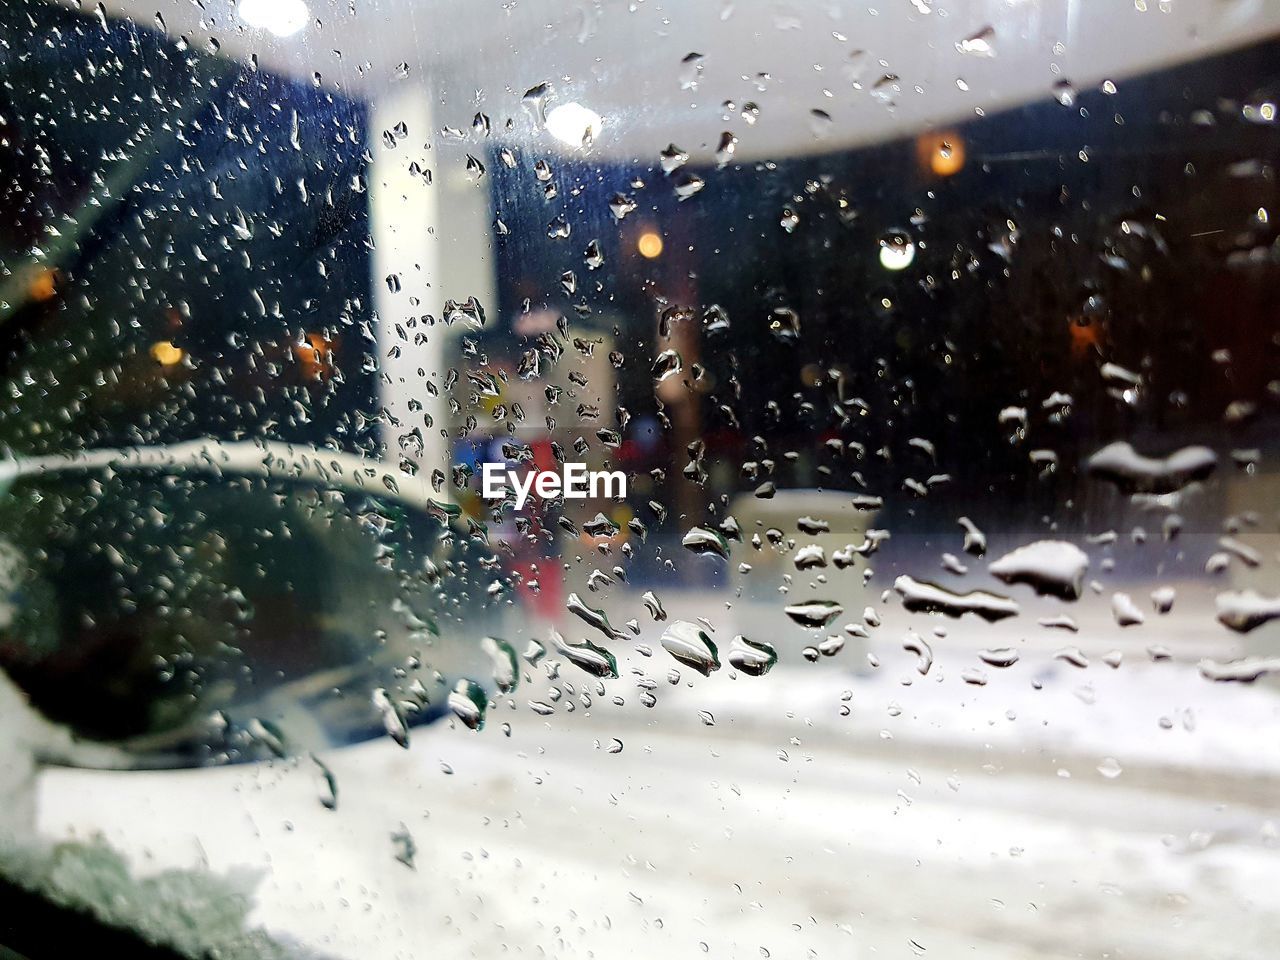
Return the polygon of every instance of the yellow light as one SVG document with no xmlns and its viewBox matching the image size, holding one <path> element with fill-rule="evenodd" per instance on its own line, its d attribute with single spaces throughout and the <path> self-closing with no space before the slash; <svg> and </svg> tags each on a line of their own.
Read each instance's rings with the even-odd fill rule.
<svg viewBox="0 0 1280 960">
<path fill-rule="evenodd" d="M 186 355 L 184 350 L 176 346 L 171 341 L 156 341 L 150 345 L 150 356 L 158 363 L 164 366 L 173 366 L 182 362 Z"/>
<path fill-rule="evenodd" d="M 639 236 L 637 243 L 637 249 L 642 256 L 649 259 L 654 259 L 661 255 L 664 246 L 661 236 L 655 232 L 647 231 Z"/>
<path fill-rule="evenodd" d="M 926 166 L 935 175 L 941 177 L 949 177 L 959 172 L 965 165 L 966 160 L 965 145 L 960 135 L 953 131 L 924 135 L 917 140 L 917 153 L 922 166 Z"/>
<path fill-rule="evenodd" d="M 307 333 L 303 342 L 295 344 L 293 348 L 295 356 L 302 368 L 305 377 L 309 379 L 328 379 L 333 373 L 333 355 L 334 344 L 318 333 Z"/>
<path fill-rule="evenodd" d="M 38 271 L 32 278 L 29 284 L 28 291 L 30 297 L 33 301 L 44 302 L 54 297 L 57 291 L 57 275 L 54 270 L 46 268 Z"/>
</svg>

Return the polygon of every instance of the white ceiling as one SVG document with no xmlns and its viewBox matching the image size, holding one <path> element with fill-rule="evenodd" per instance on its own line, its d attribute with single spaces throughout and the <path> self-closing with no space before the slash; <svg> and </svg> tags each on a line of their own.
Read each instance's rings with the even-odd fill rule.
<svg viewBox="0 0 1280 960">
<path fill-rule="evenodd" d="M 283 40 L 247 26 L 235 16 L 234 0 L 104 0 L 107 11 L 154 28 L 159 11 L 171 36 L 184 35 L 197 47 L 216 37 L 222 55 L 243 58 L 256 54 L 262 66 L 310 79 L 318 71 L 323 83 L 362 98 L 377 98 L 398 85 L 427 86 L 435 99 L 436 125 L 467 129 L 478 102 L 497 128 L 512 117 L 517 137 L 550 137 L 535 128 L 519 101 L 524 90 L 550 80 L 558 103 L 581 101 L 604 116 L 604 127 L 593 148 L 600 156 L 653 158 L 671 140 L 697 157 L 713 151 L 724 129 L 738 135 L 738 158 L 774 157 L 882 140 L 1053 94 L 1054 85 L 1065 78 L 1080 88 L 1188 60 L 1280 33 L 1280 2 L 1273 0 L 859 0 L 855 2 L 777 0 L 579 0 L 561 3 L 509 0 L 307 0 L 314 18 L 299 34 Z M 692 51 L 704 55 L 696 89 L 681 89 L 681 60 Z M 966 54 L 955 45 L 988 27 L 993 56 Z M 760 119 L 750 126 L 736 112 L 725 120 L 725 101 L 758 103 Z M 872 87 L 887 73 L 898 76 L 891 103 L 877 96 Z M 811 109 L 824 110 L 832 117 L 822 136 L 815 135 Z M 408 79 L 395 79 L 400 62 L 408 64 Z"/>
</svg>

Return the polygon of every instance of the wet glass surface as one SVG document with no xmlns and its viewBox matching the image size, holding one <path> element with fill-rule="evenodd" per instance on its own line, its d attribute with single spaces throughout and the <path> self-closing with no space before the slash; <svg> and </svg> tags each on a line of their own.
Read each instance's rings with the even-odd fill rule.
<svg viewBox="0 0 1280 960">
<path fill-rule="evenodd" d="M 268 2 L 66 4 L 18 0 L 0 10 L 0 761 L 0 945 L 36 959 L 118 931 L 186 957 L 651 956 L 1270 958 L 1276 927 L 1280 594 L 1277 117 L 1280 10 L 1267 3 L 1002 4 L 578 3 L 563 5 Z"/>
</svg>

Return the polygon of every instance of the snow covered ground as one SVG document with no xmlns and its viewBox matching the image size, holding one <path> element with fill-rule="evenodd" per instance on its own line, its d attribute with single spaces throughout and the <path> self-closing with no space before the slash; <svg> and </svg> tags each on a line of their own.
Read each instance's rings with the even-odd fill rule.
<svg viewBox="0 0 1280 960">
<path fill-rule="evenodd" d="M 255 921 L 273 935 L 326 955 L 349 957 L 767 957 L 1199 960 L 1271 960 L 1280 921 L 1280 697 L 1275 686 L 1208 682 L 1195 666 L 1199 657 L 1238 655 L 1241 645 L 1213 622 L 1210 594 L 1172 619 L 1120 630 L 1103 601 L 1077 609 L 1078 634 L 1027 625 L 913 616 L 885 603 L 868 640 L 810 665 L 792 654 L 764 678 L 733 675 L 727 666 L 707 679 L 673 661 L 657 642 L 663 625 L 629 609 L 637 598 L 618 594 L 609 611 L 615 625 L 639 614 L 649 654 L 619 650 L 619 679 L 600 682 L 563 661 L 553 681 L 540 665 L 476 734 L 450 722 L 413 730 L 407 751 L 384 739 L 322 755 L 338 784 L 337 810 L 326 809 L 320 768 L 309 758 L 264 765 L 182 772 L 118 773 L 51 768 L 40 775 L 39 830 L 48 839 L 101 835 L 145 874 L 172 867 L 257 871 Z M 668 591 L 662 599 L 672 617 L 705 615 L 722 644 L 751 617 L 716 598 Z M 908 629 L 929 640 L 934 657 L 927 673 L 901 643 Z M 1019 649 L 1017 663 L 995 668 L 977 656 L 995 646 Z M 1055 656 L 1077 646 L 1087 666 Z M 1172 659 L 1152 659 L 1151 646 L 1169 648 Z"/>
</svg>

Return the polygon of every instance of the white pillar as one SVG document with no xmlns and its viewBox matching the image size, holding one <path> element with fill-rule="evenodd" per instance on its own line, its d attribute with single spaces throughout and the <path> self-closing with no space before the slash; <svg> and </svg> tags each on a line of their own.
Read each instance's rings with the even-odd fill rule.
<svg viewBox="0 0 1280 960">
<path fill-rule="evenodd" d="M 419 467 L 419 477 L 428 485 L 434 469 L 449 474 L 451 451 L 447 431 L 454 426 L 443 387 L 446 370 L 462 362 L 456 339 L 476 330 L 462 323 L 443 324 L 445 301 L 476 298 L 492 319 L 496 310 L 496 285 L 488 174 L 467 173 L 468 153 L 487 164 L 486 144 L 480 133 L 469 132 L 462 141 L 438 138 L 438 127 L 446 125 L 470 132 L 472 113 L 459 108 L 438 122 L 429 88 L 404 82 L 380 90 L 371 100 L 372 169 L 370 178 L 377 347 L 379 366 L 379 403 L 386 413 L 380 432 L 388 460 L 397 465 L 405 455 Z M 419 455 L 402 451 L 400 440 L 416 427 L 425 441 Z M 421 319 L 429 314 L 437 319 L 433 327 Z M 464 384 L 456 395 L 465 406 Z M 385 130 L 395 138 L 394 146 L 388 146 Z M 436 386 L 436 396 L 428 390 L 428 380 Z M 448 486 L 436 498 L 448 499 Z"/>
<path fill-rule="evenodd" d="M 434 153 L 428 146 L 432 138 L 432 111 L 428 92 L 418 86 L 396 85 L 378 93 L 370 104 L 370 138 L 373 160 L 369 179 L 371 230 L 374 246 L 372 259 L 379 405 L 384 414 L 379 433 L 389 463 L 398 465 L 405 456 L 419 468 L 419 477 L 429 485 L 432 469 L 448 471 L 449 447 L 440 430 L 448 428 L 446 400 L 427 391 L 428 378 L 439 388 L 443 380 L 444 339 L 441 328 L 430 328 L 420 319 L 429 313 L 439 316 L 439 246 L 430 231 L 439 220 L 439 188 L 434 182 Z M 402 451 L 401 438 L 416 427 L 424 438 L 422 452 Z M 396 142 L 390 147 L 383 133 L 390 130 Z"/>
</svg>

